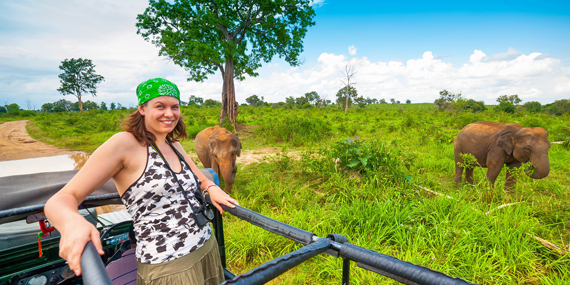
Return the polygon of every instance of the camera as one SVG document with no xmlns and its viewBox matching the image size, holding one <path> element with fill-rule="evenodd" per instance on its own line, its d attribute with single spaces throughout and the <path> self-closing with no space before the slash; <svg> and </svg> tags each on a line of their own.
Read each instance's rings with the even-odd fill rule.
<svg viewBox="0 0 570 285">
<path fill-rule="evenodd" d="M 214 219 L 214 213 L 212 209 L 207 205 L 209 204 L 203 204 L 194 214 L 194 218 L 197 225 L 201 228 L 209 222 Z"/>
</svg>

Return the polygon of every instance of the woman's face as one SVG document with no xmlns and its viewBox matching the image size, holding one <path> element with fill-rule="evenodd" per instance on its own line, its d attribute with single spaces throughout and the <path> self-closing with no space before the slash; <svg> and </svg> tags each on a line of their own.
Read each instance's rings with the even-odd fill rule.
<svg viewBox="0 0 570 285">
<path fill-rule="evenodd" d="M 178 98 L 167 96 L 161 96 L 148 101 L 145 107 L 145 104 L 139 106 L 138 109 L 141 115 L 145 116 L 145 123 L 146 129 L 156 135 L 161 134 L 167 134 L 173 131 L 177 124 L 180 117 L 180 110 Z"/>
</svg>

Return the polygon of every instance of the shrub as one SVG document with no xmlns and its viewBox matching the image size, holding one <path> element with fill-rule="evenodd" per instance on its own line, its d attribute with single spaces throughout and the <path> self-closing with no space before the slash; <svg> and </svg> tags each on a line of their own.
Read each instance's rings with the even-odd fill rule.
<svg viewBox="0 0 570 285">
<path fill-rule="evenodd" d="M 405 174 L 407 170 L 411 165 L 412 159 L 395 149 L 391 149 L 383 143 L 364 143 L 358 136 L 353 139 L 347 139 L 334 144 L 330 152 L 330 158 L 334 159 L 343 170 L 355 171 L 363 175 L 363 177 L 383 183 L 388 181 L 399 185 L 410 180 L 409 176 Z"/>
<path fill-rule="evenodd" d="M 461 130 L 462 129 L 467 125 L 478 121 L 481 121 L 477 115 L 470 113 L 462 113 L 455 118 L 455 126 L 456 128 Z"/>
<path fill-rule="evenodd" d="M 501 102 L 500 103 L 496 108 L 495 110 L 498 111 L 512 114 L 515 113 L 515 105 L 511 102 L 506 100 Z"/>
<path fill-rule="evenodd" d="M 541 112 L 542 108 L 542 104 L 536 101 L 528 101 L 530 102 L 526 102 L 523 106 L 527 112 L 528 111 L 530 113 L 537 113 Z"/>
<path fill-rule="evenodd" d="M 453 133 L 445 129 L 440 129 L 435 132 L 434 141 L 437 143 L 442 144 L 453 143 L 456 135 L 456 134 L 454 131 Z"/>
<path fill-rule="evenodd" d="M 21 116 L 25 117 L 34 116 L 36 115 L 34 111 L 28 110 L 23 110 L 25 111 L 21 111 L 20 114 Z"/>
<path fill-rule="evenodd" d="M 558 116 L 562 115 L 566 113 L 570 113 L 570 100 L 566 99 L 561 99 L 563 100 L 556 100 L 555 102 L 548 104 L 544 106 L 548 113 L 552 114 L 553 115 Z"/>
<path fill-rule="evenodd" d="M 258 133 L 268 141 L 279 142 L 288 142 L 295 146 L 300 146 L 310 142 L 318 142 L 330 136 L 331 132 L 331 129 L 325 121 L 319 118 L 301 117 L 294 116 L 292 117 L 285 117 L 279 120 L 271 120 L 262 122 L 261 126 L 258 130 Z"/>
<path fill-rule="evenodd" d="M 471 112 L 476 113 L 482 112 L 486 110 L 486 108 L 483 101 L 476 101 L 472 99 L 468 99 L 467 101 L 466 99 L 464 106 L 462 106 L 462 108 L 463 110 Z"/>
<path fill-rule="evenodd" d="M 545 124 L 542 120 L 541 118 L 536 115 L 531 115 L 533 116 L 527 116 L 521 119 L 520 124 L 521 126 L 526 127 L 541 127 L 545 128 Z"/>
</svg>

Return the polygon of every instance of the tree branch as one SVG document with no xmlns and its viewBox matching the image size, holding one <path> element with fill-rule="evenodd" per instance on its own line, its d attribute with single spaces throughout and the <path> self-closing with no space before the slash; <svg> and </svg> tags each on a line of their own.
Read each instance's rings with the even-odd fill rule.
<svg viewBox="0 0 570 285">
<path fill-rule="evenodd" d="M 280 44 L 274 41 L 270 38 L 265 35 L 262 31 L 259 31 L 255 29 L 252 29 L 252 32 L 258 36 L 259 36 L 274 44 L 277 48 L 283 52 L 285 57 L 286 61 L 290 61 L 288 60 L 294 61 L 289 56 L 290 53 L 285 50 Z"/>
</svg>

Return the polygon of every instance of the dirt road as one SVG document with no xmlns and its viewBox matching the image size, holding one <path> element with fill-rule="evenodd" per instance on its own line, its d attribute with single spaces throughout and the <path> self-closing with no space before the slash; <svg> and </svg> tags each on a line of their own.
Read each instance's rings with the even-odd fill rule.
<svg viewBox="0 0 570 285">
<path fill-rule="evenodd" d="M 22 120 L 18 121 L 7 122 L 0 124 L 0 161 L 16 160 L 21 159 L 41 157 L 69 154 L 72 152 L 65 150 L 34 140 L 30 137 L 26 130 L 26 125 L 29 120 Z"/>
</svg>

